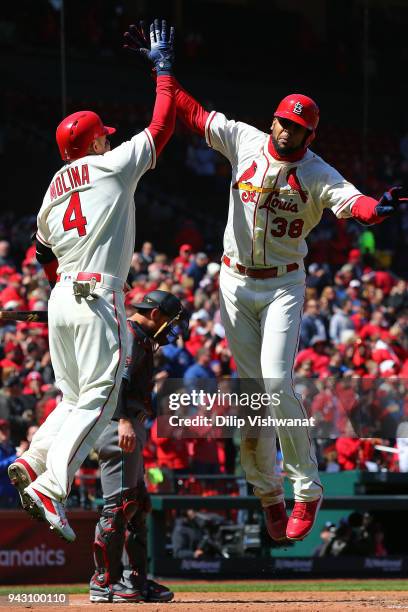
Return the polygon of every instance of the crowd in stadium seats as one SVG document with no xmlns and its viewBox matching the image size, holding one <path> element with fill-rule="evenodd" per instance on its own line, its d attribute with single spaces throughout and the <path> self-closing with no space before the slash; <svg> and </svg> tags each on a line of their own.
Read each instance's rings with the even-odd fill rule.
<svg viewBox="0 0 408 612">
<path fill-rule="evenodd" d="M 309 264 L 304 318 L 301 326 L 300 349 L 294 365 L 295 383 L 309 412 L 316 420 L 316 443 L 321 469 L 332 471 L 355 469 L 399 471 L 407 450 L 402 448 L 399 455 L 391 450 L 402 439 L 408 416 L 407 384 L 408 374 L 408 284 L 384 266 L 378 266 L 372 254 L 353 247 L 346 256 L 347 261 L 339 267 L 316 261 Z M 200 232 L 196 229 L 190 234 L 186 232 L 176 258 L 158 251 L 151 242 L 145 242 L 133 258 L 128 280 L 130 288 L 125 297 L 128 315 L 133 312 L 132 304 L 138 302 L 148 291 L 158 288 L 171 291 L 180 297 L 191 315 L 189 337 L 159 351 L 155 356 L 155 375 L 157 383 L 168 378 L 182 378 L 187 386 L 192 379 L 212 377 L 216 382 L 236 376 L 236 370 L 220 318 L 218 295 L 219 263 L 194 247 Z M 0 323 L 1 356 L 0 423 L 0 501 L 11 494 L 5 475 L 8 464 L 26 449 L 36 429 L 59 402 L 60 394 L 55 386 L 48 347 L 47 324 L 32 322 L 14 322 L 5 320 Z M 46 310 L 49 288 L 40 266 L 36 263 L 34 246 L 26 243 L 33 217 L 19 221 L 19 229 L 26 228 L 24 238 L 14 225 L 1 224 L 0 259 L 0 308 L 8 310 Z M 154 424 L 146 451 L 146 466 L 182 473 L 213 474 L 235 472 L 236 449 L 231 440 L 160 438 Z M 26 242 L 21 258 L 16 255 Z M 375 446 L 390 447 L 388 452 Z"/>
</svg>

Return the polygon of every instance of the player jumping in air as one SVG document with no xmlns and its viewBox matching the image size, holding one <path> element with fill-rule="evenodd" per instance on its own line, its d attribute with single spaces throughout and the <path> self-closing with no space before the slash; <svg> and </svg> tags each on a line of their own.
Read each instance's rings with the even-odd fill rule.
<svg viewBox="0 0 408 612">
<path fill-rule="evenodd" d="M 65 165 L 53 176 L 37 218 L 37 260 L 44 265 L 53 287 L 48 305 L 50 351 L 57 384 L 63 394 L 62 400 L 34 436 L 29 450 L 9 468 L 10 479 L 20 492 L 23 507 L 35 517 L 45 519 L 66 541 L 73 541 L 76 535 L 66 520 L 64 505 L 75 474 L 112 416 L 116 406 L 126 357 L 126 321 L 123 290 L 134 250 L 135 232 L 134 192 L 142 175 L 155 166 L 157 158 L 173 133 L 175 120 L 173 61 L 173 28 L 168 35 L 165 21 L 151 24 L 149 48 L 145 54 L 157 71 L 156 101 L 151 122 L 146 129 L 111 151 L 108 138 L 116 129 L 104 126 L 99 116 L 90 111 L 79 111 L 65 118 L 58 126 L 56 136 L 61 156 Z"/>
<path fill-rule="evenodd" d="M 294 391 L 292 377 L 293 364 L 297 350 L 305 287 L 304 258 L 307 254 L 306 237 L 319 222 L 326 207 L 339 218 L 353 218 L 365 224 L 379 223 L 395 212 L 402 199 L 400 187 L 391 188 L 378 201 L 362 193 L 309 148 L 315 136 L 319 120 L 319 108 L 309 96 L 295 93 L 285 96 L 274 113 L 270 135 L 246 124 L 227 119 L 223 113 L 206 111 L 178 82 L 176 88 L 177 116 L 194 132 L 205 138 L 208 145 L 223 154 L 230 161 L 232 172 L 228 219 L 224 237 L 224 250 L 220 280 L 220 307 L 227 338 L 241 378 L 262 380 L 268 394 L 279 393 L 281 402 L 274 409 L 274 417 L 303 420 L 307 416 L 300 400 Z M 311 531 L 322 500 L 322 489 L 309 429 L 276 427 L 283 456 L 284 470 L 293 485 L 295 504 L 289 520 L 286 512 L 281 478 L 275 473 L 276 443 L 275 434 L 255 438 L 244 435 L 241 441 L 241 464 L 263 507 L 269 533 L 274 541 L 301 540 Z M 125 37 L 127 48 L 146 54 L 146 39 L 142 27 L 131 26 Z"/>
</svg>

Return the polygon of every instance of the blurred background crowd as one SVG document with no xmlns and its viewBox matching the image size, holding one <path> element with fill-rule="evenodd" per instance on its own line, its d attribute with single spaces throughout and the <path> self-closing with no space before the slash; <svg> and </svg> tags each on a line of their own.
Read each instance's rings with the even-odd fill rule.
<svg viewBox="0 0 408 612">
<path fill-rule="evenodd" d="M 350 246 L 344 253 L 347 263 L 340 266 L 312 262 L 308 265 L 307 296 L 300 337 L 300 349 L 295 362 L 295 383 L 309 413 L 316 419 L 315 442 L 321 469 L 330 472 L 354 469 L 408 471 L 405 442 L 408 424 L 408 283 L 383 264 L 378 264 L 376 256 L 357 248 L 361 235 L 356 232 Z M 218 284 L 220 268 L 219 259 L 193 247 L 193 236 L 201 234 L 198 227 L 192 234 L 184 233 L 182 243 L 172 256 L 158 250 L 153 242 L 145 242 L 134 254 L 128 280 L 131 289 L 125 294 L 128 316 L 134 312 L 132 304 L 139 302 L 146 293 L 157 288 L 172 292 L 180 298 L 190 314 L 189 336 L 161 348 L 155 355 L 155 379 L 157 383 L 168 378 L 183 379 L 187 388 L 200 379 L 212 378 L 216 383 L 236 377 L 236 367 L 227 342 L 219 311 Z M 6 471 L 13 459 L 27 448 L 34 432 L 61 399 L 55 384 L 48 346 L 48 329 L 45 323 L 4 321 L 0 323 L 1 356 L 0 423 L 1 481 L 8 490 Z M 35 257 L 35 247 L 29 240 L 36 218 L 29 217 L 11 223 L 9 215 L 0 219 L 0 307 L 6 310 L 46 310 L 49 291 L 48 283 Z M 160 437 L 155 420 L 149 424 L 151 436 L 145 452 L 146 469 L 170 470 L 175 474 L 236 474 L 238 469 L 236 440 L 228 438 L 219 440 L 204 438 L 193 439 Z"/>
</svg>

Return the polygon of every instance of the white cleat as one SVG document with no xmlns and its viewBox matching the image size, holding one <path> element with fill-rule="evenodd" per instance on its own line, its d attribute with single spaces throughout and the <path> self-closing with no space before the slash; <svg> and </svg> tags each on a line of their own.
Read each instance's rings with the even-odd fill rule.
<svg viewBox="0 0 408 612">
<path fill-rule="evenodd" d="M 40 521 L 44 520 L 43 515 L 31 498 L 30 496 L 25 493 L 25 488 L 32 483 L 32 479 L 30 473 L 23 463 L 17 460 L 8 467 L 8 475 L 11 483 L 17 490 L 19 494 L 22 507 L 28 513 L 35 519 Z"/>
<path fill-rule="evenodd" d="M 56 532 L 61 537 L 68 542 L 73 542 L 76 538 L 75 533 L 69 525 L 65 513 L 64 505 L 63 504 L 36 490 L 30 485 L 24 491 L 30 498 L 39 510 L 45 520 L 50 524 L 50 528 Z"/>
</svg>

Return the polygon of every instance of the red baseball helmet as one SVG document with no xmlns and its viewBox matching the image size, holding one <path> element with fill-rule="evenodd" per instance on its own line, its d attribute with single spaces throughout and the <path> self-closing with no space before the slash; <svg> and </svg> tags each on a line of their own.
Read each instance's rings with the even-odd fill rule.
<svg viewBox="0 0 408 612">
<path fill-rule="evenodd" d="M 74 113 L 66 117 L 58 126 L 56 132 L 56 138 L 61 157 L 65 161 L 71 161 L 77 159 L 86 155 L 93 140 L 101 136 L 115 133 L 116 129 L 112 127 L 105 126 L 99 116 L 92 111 L 85 110 Z"/>
<path fill-rule="evenodd" d="M 287 96 L 280 102 L 274 114 L 275 117 L 284 118 L 299 124 L 309 130 L 312 133 L 306 141 L 306 147 L 310 144 L 314 138 L 319 121 L 319 109 L 314 100 L 307 96 L 295 93 Z"/>
</svg>

